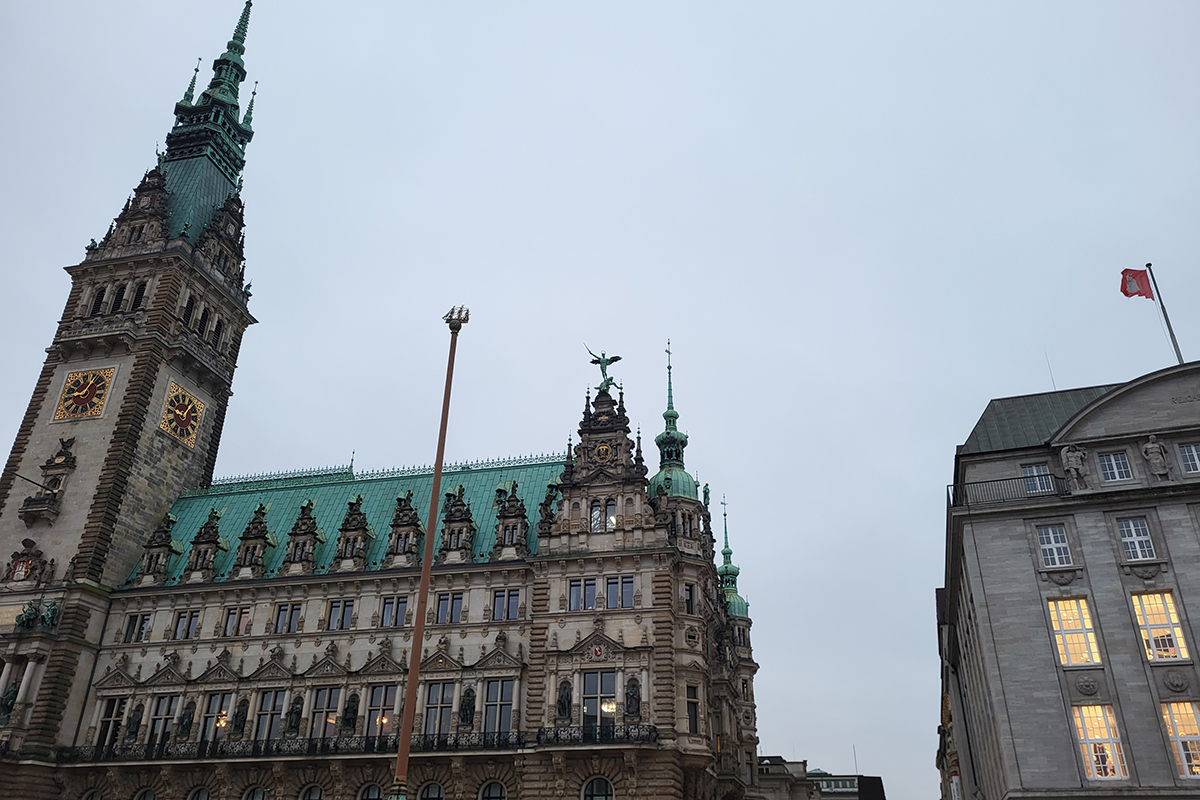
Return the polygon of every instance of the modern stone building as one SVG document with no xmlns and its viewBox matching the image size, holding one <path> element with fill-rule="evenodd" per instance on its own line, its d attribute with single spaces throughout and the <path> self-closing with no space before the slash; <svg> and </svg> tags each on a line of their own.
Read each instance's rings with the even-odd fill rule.
<svg viewBox="0 0 1200 800">
<path fill-rule="evenodd" d="M 938 764 L 943 779 L 942 798 L 1200 797 L 1200 678 L 1196 670 L 1197 629 L 1190 620 L 1200 606 L 1200 362 L 1172 367 L 1120 384 L 993 400 L 957 453 L 948 507 L 945 585 L 937 599 L 943 686 Z"/>
<path fill-rule="evenodd" d="M 207 89 L 196 95 L 195 76 L 179 104 L 165 150 L 104 236 L 69 273 L 73 286 L 0 481 L 0 552 L 12 553 L 0 581 L 0 783 L 4 797 L 82 800 L 365 800 L 382 796 L 390 785 L 407 658 L 415 648 L 423 659 L 410 783 L 419 798 L 759 798 L 751 626 L 726 538 L 718 568 L 708 492 L 688 473 L 669 384 L 657 473 L 644 464 L 641 438 L 631 436 L 623 392 L 613 398 L 607 380 L 583 409 L 577 444 L 562 456 L 456 465 L 446 471 L 439 522 L 427 532 L 420 510 L 431 502 L 431 474 L 418 470 L 363 474 L 336 468 L 213 483 L 212 476 L 242 335 L 253 322 L 244 275 L 240 175 L 251 136 L 253 97 L 242 114 L 239 98 L 250 6 L 248 2 Z M 437 537 L 426 636 L 411 638 L 421 550 L 426 535 Z"/>
</svg>

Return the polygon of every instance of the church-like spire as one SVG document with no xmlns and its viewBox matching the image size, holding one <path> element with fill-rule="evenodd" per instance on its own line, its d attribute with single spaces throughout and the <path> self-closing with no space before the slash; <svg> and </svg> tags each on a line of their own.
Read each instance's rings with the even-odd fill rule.
<svg viewBox="0 0 1200 800">
<path fill-rule="evenodd" d="M 202 59 L 198 57 L 196 66 L 193 75 L 186 91 L 180 103 L 182 105 L 190 105 L 193 103 L 196 81 Z"/>
<path fill-rule="evenodd" d="M 674 408 L 670 341 L 668 340 L 666 352 L 668 356 L 668 386 L 667 407 L 663 414 L 665 425 L 665 430 L 654 439 L 660 451 L 660 469 L 684 466 L 684 449 L 687 445 L 688 438 L 686 434 L 679 432 L 677 428 L 678 413 Z"/>
<path fill-rule="evenodd" d="M 252 93 L 245 115 L 242 121 L 242 126 L 250 130 L 252 119 L 253 111 L 257 88 L 257 82 L 256 80 Z"/>
<path fill-rule="evenodd" d="M 717 567 L 719 582 L 725 596 L 728 610 L 732 616 L 748 617 L 749 603 L 741 597 L 738 592 L 737 580 L 740 573 L 740 568 L 732 563 L 732 556 L 733 552 L 729 544 L 728 531 L 727 504 L 723 495 L 721 503 L 723 508 L 724 546 L 721 551 L 724 563 Z"/>
</svg>

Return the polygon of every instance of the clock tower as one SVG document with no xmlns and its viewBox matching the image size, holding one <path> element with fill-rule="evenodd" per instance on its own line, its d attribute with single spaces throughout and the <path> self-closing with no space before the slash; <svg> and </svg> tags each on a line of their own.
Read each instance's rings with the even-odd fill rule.
<svg viewBox="0 0 1200 800">
<path fill-rule="evenodd" d="M 243 60 L 251 3 L 247 0 L 226 51 L 214 61 L 209 87 L 196 96 L 196 73 L 174 112 L 175 121 L 162 152 L 100 241 L 92 240 L 81 263 L 65 268 L 73 282 L 59 324 L 0 480 L 0 555 L 12 554 L 0 582 L 0 629 L 16 632 L 0 636 L 1 686 L 18 687 L 7 715 L 0 698 L 0 746 L 37 758 L 70 738 L 76 728 L 111 590 L 125 583 L 143 553 L 143 546 L 183 490 L 206 486 L 211 480 L 243 332 L 253 322 L 243 264 L 243 205 L 240 194 L 245 149 L 252 136 L 253 94 L 243 115 L 239 106 L 239 88 L 247 76 Z M 41 796 L 33 783 L 20 796 Z"/>
</svg>

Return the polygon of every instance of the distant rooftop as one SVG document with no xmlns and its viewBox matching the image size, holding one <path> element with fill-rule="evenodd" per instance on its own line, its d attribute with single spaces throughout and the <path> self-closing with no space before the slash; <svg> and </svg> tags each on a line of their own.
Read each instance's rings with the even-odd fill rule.
<svg viewBox="0 0 1200 800">
<path fill-rule="evenodd" d="M 1084 388 L 996 399 L 991 400 L 960 451 L 965 454 L 973 454 L 1045 445 L 1076 413 L 1094 401 L 1125 384 L 1113 384 Z"/>
</svg>

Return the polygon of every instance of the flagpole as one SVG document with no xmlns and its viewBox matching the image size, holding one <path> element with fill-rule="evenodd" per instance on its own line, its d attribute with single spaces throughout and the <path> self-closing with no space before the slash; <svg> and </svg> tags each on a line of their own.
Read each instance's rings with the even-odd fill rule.
<svg viewBox="0 0 1200 800">
<path fill-rule="evenodd" d="M 1147 262 L 1146 266 L 1150 276 L 1155 294 L 1161 311 L 1179 364 L 1183 365 L 1184 363 L 1179 346 L 1167 313 L 1161 292 L 1157 286 L 1151 264 Z"/>
</svg>

